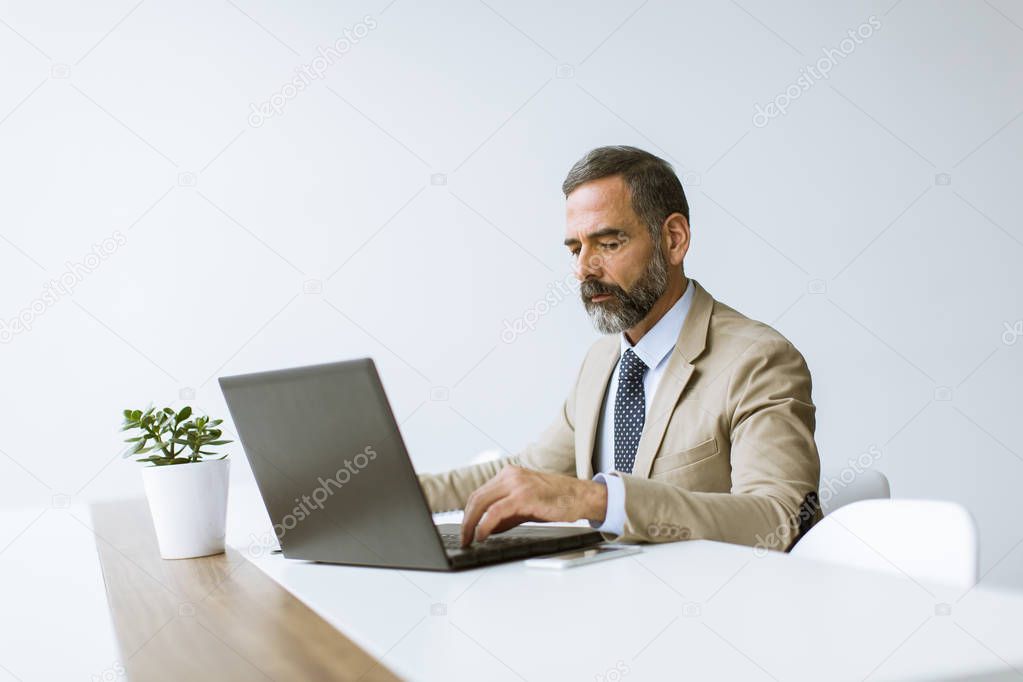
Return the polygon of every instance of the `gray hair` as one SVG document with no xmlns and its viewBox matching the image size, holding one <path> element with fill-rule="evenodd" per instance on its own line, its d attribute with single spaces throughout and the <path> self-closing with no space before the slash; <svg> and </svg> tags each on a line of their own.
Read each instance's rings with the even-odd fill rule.
<svg viewBox="0 0 1023 682">
<path fill-rule="evenodd" d="M 679 213 L 689 219 L 689 208 L 683 188 L 671 165 L 664 160 L 643 150 L 629 146 L 606 146 L 593 149 L 573 165 L 562 185 L 562 191 L 566 197 L 580 185 L 601 178 L 618 175 L 622 176 L 629 190 L 632 208 L 639 218 L 647 225 L 656 245 L 660 242 L 662 224 L 670 214 Z"/>
</svg>

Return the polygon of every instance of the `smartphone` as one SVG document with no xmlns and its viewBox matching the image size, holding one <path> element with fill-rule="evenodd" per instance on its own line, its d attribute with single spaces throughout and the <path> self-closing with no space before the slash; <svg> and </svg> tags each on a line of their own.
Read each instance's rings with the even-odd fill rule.
<svg viewBox="0 0 1023 682">
<path fill-rule="evenodd" d="M 602 544 L 597 546 L 529 559 L 525 561 L 525 565 L 529 567 L 562 569 L 571 567 L 635 554 L 641 551 L 640 545 L 632 545 Z"/>
</svg>

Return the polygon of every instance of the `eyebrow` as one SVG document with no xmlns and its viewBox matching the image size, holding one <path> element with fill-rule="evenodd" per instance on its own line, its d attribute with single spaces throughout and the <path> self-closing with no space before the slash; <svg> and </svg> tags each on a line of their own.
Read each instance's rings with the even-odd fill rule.
<svg viewBox="0 0 1023 682">
<path fill-rule="evenodd" d="M 584 236 L 588 239 L 595 239 L 608 236 L 615 236 L 626 231 L 622 228 L 609 226 L 595 231 Z M 573 237 L 564 239 L 564 245 L 569 246 L 580 243 L 580 239 Z"/>
</svg>

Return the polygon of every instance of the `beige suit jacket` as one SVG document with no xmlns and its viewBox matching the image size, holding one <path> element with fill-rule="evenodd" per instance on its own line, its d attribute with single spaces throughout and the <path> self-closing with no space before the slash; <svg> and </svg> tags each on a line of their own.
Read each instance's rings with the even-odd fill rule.
<svg viewBox="0 0 1023 682">
<path fill-rule="evenodd" d="M 784 551 L 820 517 L 817 493 L 819 482 L 819 458 L 814 439 L 815 409 L 811 396 L 811 377 L 803 357 L 790 342 L 768 325 L 750 319 L 711 297 L 695 280 L 689 280 L 695 288 L 691 307 L 648 412 L 631 474 L 613 472 L 624 481 L 626 521 L 623 536 L 607 536 L 608 540 L 657 542 L 684 539 L 711 539 Z M 540 438 L 517 455 L 440 474 L 423 474 L 419 479 L 433 511 L 463 508 L 470 493 L 508 464 L 591 479 L 596 430 L 606 389 L 620 354 L 619 336 L 611 335 L 598 340 L 590 349 L 560 413 Z"/>
</svg>

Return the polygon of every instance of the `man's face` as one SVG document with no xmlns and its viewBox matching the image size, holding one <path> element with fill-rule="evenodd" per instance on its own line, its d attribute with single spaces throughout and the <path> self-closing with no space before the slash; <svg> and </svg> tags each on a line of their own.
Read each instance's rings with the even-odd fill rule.
<svg viewBox="0 0 1023 682">
<path fill-rule="evenodd" d="M 577 277 L 581 280 L 580 292 L 586 309 L 598 330 L 607 334 L 619 333 L 633 327 L 643 319 L 667 287 L 667 265 L 659 242 L 652 240 L 649 230 L 632 209 L 629 189 L 621 176 L 611 176 L 585 183 L 571 192 L 566 201 L 567 221 L 565 244 L 573 256 Z"/>
</svg>

